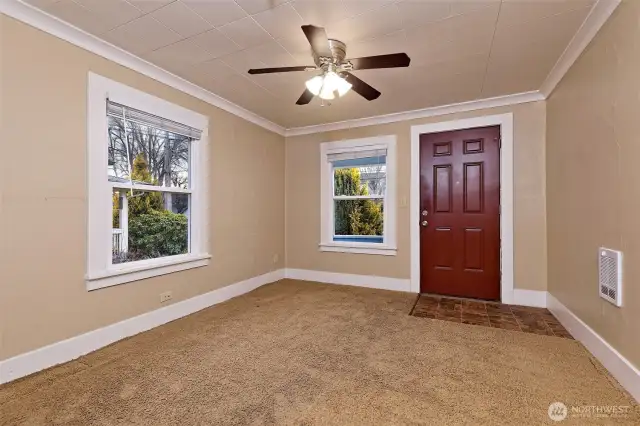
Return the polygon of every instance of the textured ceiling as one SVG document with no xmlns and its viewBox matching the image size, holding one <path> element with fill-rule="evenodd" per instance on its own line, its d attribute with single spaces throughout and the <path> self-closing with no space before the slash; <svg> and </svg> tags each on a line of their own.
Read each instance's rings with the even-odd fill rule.
<svg viewBox="0 0 640 426">
<path fill-rule="evenodd" d="M 296 127 L 404 111 L 529 91 L 538 89 L 588 14 L 595 0 L 235 0 L 24 0 L 51 14 L 151 62 L 284 127 Z M 305 107 L 294 104 L 304 89 L 304 81 L 314 74 L 309 72 L 250 76 L 245 72 L 250 68 L 298 65 L 313 65 L 308 44 L 300 28 L 304 23 L 326 27 L 329 37 L 348 42 L 348 57 L 406 52 L 412 60 L 410 68 L 356 71 L 356 75 L 382 92 L 380 99 L 369 102 L 352 92 L 323 108 L 317 99 Z"/>
</svg>

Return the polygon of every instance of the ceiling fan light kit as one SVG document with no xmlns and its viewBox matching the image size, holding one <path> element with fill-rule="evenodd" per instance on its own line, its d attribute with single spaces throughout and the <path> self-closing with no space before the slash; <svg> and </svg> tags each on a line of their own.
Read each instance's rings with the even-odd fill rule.
<svg viewBox="0 0 640 426">
<path fill-rule="evenodd" d="M 315 66 L 301 66 L 272 68 L 250 69 L 249 74 L 261 74 L 320 70 L 321 74 L 313 77 L 305 83 L 306 89 L 295 104 L 306 105 L 316 96 L 324 100 L 333 100 L 336 96 L 341 97 L 352 89 L 357 93 L 369 101 L 377 99 L 381 93 L 351 73 L 355 70 L 406 67 L 410 65 L 410 59 L 406 53 L 400 53 L 351 59 L 346 59 L 346 44 L 338 40 L 328 39 L 324 28 L 311 25 L 305 25 L 301 27 L 311 46 Z"/>
<path fill-rule="evenodd" d="M 335 99 L 335 92 L 338 92 L 338 96 L 341 97 L 345 95 L 352 87 L 352 85 L 332 71 L 330 71 L 325 74 L 316 76 L 307 81 L 306 84 L 307 89 L 314 95 L 326 100 L 330 100 Z"/>
</svg>

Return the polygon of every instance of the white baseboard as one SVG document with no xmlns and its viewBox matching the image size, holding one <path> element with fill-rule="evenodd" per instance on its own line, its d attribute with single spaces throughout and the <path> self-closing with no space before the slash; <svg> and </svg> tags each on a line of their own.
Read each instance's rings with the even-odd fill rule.
<svg viewBox="0 0 640 426">
<path fill-rule="evenodd" d="M 567 330 L 591 352 L 623 387 L 640 403 L 640 370 L 637 368 L 606 341 L 572 312 L 552 295 L 548 294 L 547 298 L 548 302 L 548 308 Z"/>
<path fill-rule="evenodd" d="M 263 285 L 283 279 L 285 275 L 285 269 L 280 269 L 227 286 L 114 324 L 77 336 L 8 359 L 0 362 L 0 384 L 8 382 L 59 364 L 73 360 L 115 342 L 148 330 L 251 291 Z"/>
<path fill-rule="evenodd" d="M 99 329 L 16 356 L 0 362 L 0 384 L 5 383 L 62 363 L 67 362 L 120 340 L 148 330 L 251 291 L 261 286 L 285 278 L 399 291 L 410 291 L 410 279 L 404 279 L 297 269 L 281 269 L 266 274 L 233 284 L 187 300 L 122 321 Z M 590 351 L 636 400 L 640 402 L 640 371 L 629 361 L 553 296 L 543 291 L 522 290 L 516 289 L 514 293 L 514 303 L 528 306 L 547 307 L 559 320 L 568 331 Z"/>
<path fill-rule="evenodd" d="M 410 279 L 404 279 L 364 275 L 348 274 L 336 273 L 332 272 L 287 268 L 285 271 L 285 278 L 307 281 L 313 281 L 325 283 L 363 287 L 388 290 L 410 292 Z"/>
<path fill-rule="evenodd" d="M 410 279 L 405 279 L 355 274 L 346 274 L 322 271 L 286 268 L 285 273 L 285 278 L 307 281 L 313 281 L 325 283 L 354 286 L 397 291 L 412 292 Z M 510 303 L 519 305 L 535 307 L 547 307 L 547 292 L 530 290 L 515 289 Z"/>
<path fill-rule="evenodd" d="M 545 291 L 540 291 L 520 289 L 514 289 L 513 294 L 513 299 L 511 304 L 534 307 L 547 308 L 547 297 L 548 293 Z"/>
</svg>

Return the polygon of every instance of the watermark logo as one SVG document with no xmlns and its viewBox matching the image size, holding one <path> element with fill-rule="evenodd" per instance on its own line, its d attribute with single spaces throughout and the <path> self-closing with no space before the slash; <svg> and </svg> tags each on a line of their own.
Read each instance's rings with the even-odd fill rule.
<svg viewBox="0 0 640 426">
<path fill-rule="evenodd" d="M 557 422 L 564 421 L 567 417 L 578 418 L 624 418 L 629 417 L 631 410 L 630 406 L 605 405 L 601 406 L 589 405 L 573 406 L 567 407 L 567 405 L 562 402 L 557 401 L 550 404 L 548 408 L 548 415 L 551 420 Z"/>
<path fill-rule="evenodd" d="M 568 408 L 564 403 L 560 402 L 554 402 L 549 405 L 548 411 L 548 415 L 550 419 L 556 422 L 560 422 L 566 418 L 568 414 Z"/>
</svg>

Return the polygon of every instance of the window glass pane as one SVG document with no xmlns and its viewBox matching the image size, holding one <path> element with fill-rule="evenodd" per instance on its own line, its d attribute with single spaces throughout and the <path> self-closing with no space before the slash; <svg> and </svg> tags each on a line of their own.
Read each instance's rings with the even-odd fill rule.
<svg viewBox="0 0 640 426">
<path fill-rule="evenodd" d="M 384 196 L 386 185 L 386 165 L 382 164 L 370 165 L 354 167 L 334 168 L 334 194 L 337 196 L 361 196 L 365 195 L 376 196 Z"/>
<path fill-rule="evenodd" d="M 368 242 L 377 243 L 383 243 L 383 200 L 377 199 L 341 200 L 337 198 L 334 202 L 334 241 Z"/>
<path fill-rule="evenodd" d="M 127 121 L 126 129 L 123 120 L 108 116 L 108 175 L 110 181 L 121 182 L 127 182 L 131 179 L 136 183 L 167 187 L 177 187 L 187 189 L 189 185 L 189 150 L 192 139 L 180 135 Z"/>
<path fill-rule="evenodd" d="M 190 195 L 149 191 L 133 191 L 114 190 L 112 201 L 112 264 L 114 264 L 189 253 L 189 225 Z"/>
</svg>

